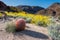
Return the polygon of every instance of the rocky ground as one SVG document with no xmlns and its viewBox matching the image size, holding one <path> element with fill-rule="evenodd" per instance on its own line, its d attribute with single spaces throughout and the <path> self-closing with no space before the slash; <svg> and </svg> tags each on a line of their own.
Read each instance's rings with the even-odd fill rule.
<svg viewBox="0 0 60 40">
<path fill-rule="evenodd" d="M 20 32 L 12 33 L 8 33 L 5 31 L 6 25 L 7 22 L 0 21 L 0 40 L 51 40 L 51 38 L 49 37 L 47 28 L 46 28 L 32 24 L 28 24 L 27 22 L 26 26 L 27 26 L 25 30 Z"/>
</svg>

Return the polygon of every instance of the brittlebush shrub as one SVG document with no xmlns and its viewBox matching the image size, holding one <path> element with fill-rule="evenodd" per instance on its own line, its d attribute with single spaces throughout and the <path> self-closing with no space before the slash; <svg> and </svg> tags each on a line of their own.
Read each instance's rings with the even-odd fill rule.
<svg viewBox="0 0 60 40">
<path fill-rule="evenodd" d="M 15 32 L 16 31 L 16 27 L 14 22 L 8 22 L 6 25 L 6 31 L 10 33 L 11 32 Z"/>
<path fill-rule="evenodd" d="M 47 27 L 47 24 L 46 23 L 42 21 L 38 21 L 37 24 L 37 25 Z"/>
<path fill-rule="evenodd" d="M 31 23 L 32 19 L 33 18 L 26 18 L 26 23 Z"/>
<path fill-rule="evenodd" d="M 60 40 L 60 24 L 58 24 L 54 23 L 54 24 L 49 25 L 48 30 L 49 34 L 53 40 Z"/>
</svg>

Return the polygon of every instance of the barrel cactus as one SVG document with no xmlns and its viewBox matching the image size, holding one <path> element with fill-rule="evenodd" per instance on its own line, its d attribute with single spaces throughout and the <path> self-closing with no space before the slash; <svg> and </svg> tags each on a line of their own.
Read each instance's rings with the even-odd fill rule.
<svg viewBox="0 0 60 40">
<path fill-rule="evenodd" d="M 16 24 L 15 22 L 16 26 L 16 30 L 23 31 L 21 30 L 25 30 L 26 24 L 25 20 L 23 19 L 20 19 L 16 20 Z"/>
</svg>

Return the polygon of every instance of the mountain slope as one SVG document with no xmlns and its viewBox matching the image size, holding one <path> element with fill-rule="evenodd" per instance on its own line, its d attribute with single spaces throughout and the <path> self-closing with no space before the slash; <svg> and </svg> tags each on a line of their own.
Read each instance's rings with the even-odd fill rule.
<svg viewBox="0 0 60 40">
<path fill-rule="evenodd" d="M 21 11 L 17 8 L 12 6 L 7 6 L 4 2 L 0 1 L 0 11 L 10 11 L 14 12 Z"/>
<path fill-rule="evenodd" d="M 60 3 L 53 3 L 52 5 L 47 8 L 43 10 L 38 11 L 37 14 L 42 14 L 47 15 L 58 16 L 60 15 Z"/>
<path fill-rule="evenodd" d="M 55 11 L 56 16 L 60 15 L 60 3 L 55 3 L 53 4 L 49 7 L 47 8 L 50 10 L 52 10 L 53 15 Z"/>
<path fill-rule="evenodd" d="M 4 10 L 3 11 L 7 9 L 7 5 L 1 1 L 0 2 L 0 10 Z"/>
<path fill-rule="evenodd" d="M 9 6 L 4 3 L 5 2 L 0 1 L 0 11 L 5 11 L 16 12 L 25 11 L 27 13 L 39 14 L 46 15 L 59 16 L 60 16 L 60 3 L 57 2 L 52 4 L 52 5 L 45 9 L 45 8 L 37 6 L 32 6 L 24 5 L 20 5 L 15 7 L 13 6 Z"/>
<path fill-rule="evenodd" d="M 20 5 L 16 7 L 26 12 L 31 13 L 35 13 L 40 10 L 45 9 L 43 7 L 35 6 L 30 6 L 24 5 Z"/>
</svg>

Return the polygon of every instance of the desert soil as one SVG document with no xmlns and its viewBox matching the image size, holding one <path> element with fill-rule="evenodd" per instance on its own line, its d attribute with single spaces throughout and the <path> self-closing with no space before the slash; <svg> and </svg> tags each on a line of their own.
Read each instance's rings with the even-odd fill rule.
<svg viewBox="0 0 60 40">
<path fill-rule="evenodd" d="M 48 34 L 48 32 L 47 28 L 46 28 L 32 24 L 30 24 L 26 23 L 26 27 L 27 26 L 25 30 L 20 32 L 13 33 L 9 33 L 5 31 L 6 25 L 7 22 L 0 21 L 0 40 L 51 40 Z"/>
</svg>

